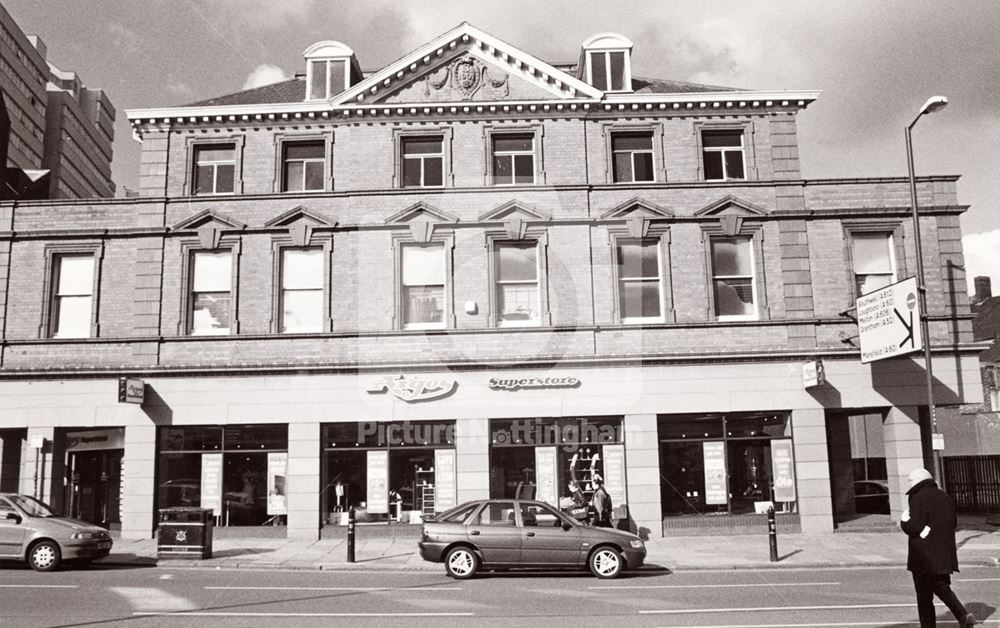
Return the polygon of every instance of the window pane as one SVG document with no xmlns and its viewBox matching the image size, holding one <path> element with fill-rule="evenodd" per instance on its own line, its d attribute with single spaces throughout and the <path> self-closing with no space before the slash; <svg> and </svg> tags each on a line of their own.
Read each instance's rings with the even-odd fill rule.
<svg viewBox="0 0 1000 628">
<path fill-rule="evenodd" d="M 224 445 L 226 450 L 241 449 L 286 449 L 288 445 L 288 428 L 284 425 L 237 425 L 224 427 Z"/>
<path fill-rule="evenodd" d="M 426 286 L 424 287 L 411 287 L 405 288 L 404 301 L 404 320 L 406 324 L 437 323 L 443 322 L 444 300 L 444 293 L 443 286 Z"/>
<path fill-rule="evenodd" d="M 515 177 L 515 183 L 529 184 L 534 182 L 534 160 L 533 155 L 517 155 L 514 157 Z"/>
<path fill-rule="evenodd" d="M 614 151 L 631 150 L 652 151 L 652 135 L 649 133 L 615 133 L 612 137 L 612 147 Z"/>
<path fill-rule="evenodd" d="M 292 161 L 285 164 L 286 168 L 285 177 L 285 191 L 298 191 L 302 190 L 303 176 L 302 177 L 303 167 L 302 161 Z"/>
<path fill-rule="evenodd" d="M 223 164 L 216 167 L 216 184 L 215 193 L 230 193 L 234 191 L 234 173 L 235 167 L 231 164 Z"/>
<path fill-rule="evenodd" d="M 854 273 L 859 274 L 891 274 L 893 269 L 890 254 L 890 235 L 882 233 L 874 233 L 870 234 L 852 234 Z"/>
<path fill-rule="evenodd" d="M 402 143 L 403 154 L 407 155 L 426 154 L 434 154 L 442 152 L 442 139 L 438 137 L 436 138 L 412 138 L 404 139 Z"/>
<path fill-rule="evenodd" d="M 202 166 L 200 165 L 195 168 L 193 191 L 194 194 L 212 193 L 214 184 L 214 167 L 210 166 Z"/>
<path fill-rule="evenodd" d="M 443 182 L 443 159 L 439 158 L 424 158 L 424 180 L 423 184 L 426 186 L 440 186 Z"/>
<path fill-rule="evenodd" d="M 754 315 L 752 278 L 735 278 L 733 279 L 723 279 L 715 281 L 715 296 L 716 314 L 720 316 L 737 315 Z"/>
<path fill-rule="evenodd" d="M 605 53 L 601 52 L 590 53 L 592 80 L 593 78 L 593 86 L 601 90 L 607 89 L 607 74 Z"/>
<path fill-rule="evenodd" d="M 291 160 L 318 159 L 324 159 L 324 146 L 323 142 L 298 142 L 296 143 L 290 143 L 285 145 L 285 160 Z"/>
<path fill-rule="evenodd" d="M 726 178 L 731 179 L 741 179 L 745 178 L 743 159 L 743 155 L 742 151 L 725 151 L 726 173 Z"/>
<path fill-rule="evenodd" d="M 227 291 L 218 293 L 200 293 L 193 295 L 192 333 L 199 334 L 227 334 L 229 330 L 231 296 Z"/>
<path fill-rule="evenodd" d="M 422 169 L 421 160 L 417 159 L 403 159 L 403 183 L 404 187 L 417 187 L 423 184 L 421 177 Z"/>
<path fill-rule="evenodd" d="M 323 330 L 323 290 L 291 290 L 284 292 L 283 299 L 282 322 L 282 332 L 300 333 L 307 332 L 319 332 Z"/>
<path fill-rule="evenodd" d="M 631 278 L 659 278 L 658 244 L 656 240 L 650 239 L 639 242 L 621 243 L 618 248 L 618 254 L 619 276 L 624 279 Z"/>
<path fill-rule="evenodd" d="M 160 447 L 162 451 L 213 451 L 221 449 L 222 439 L 222 427 L 165 427 L 159 429 L 160 439 Z"/>
<path fill-rule="evenodd" d="M 529 134 L 519 134 L 517 135 L 498 135 L 494 136 L 494 152 L 527 151 L 533 151 L 533 135 Z"/>
<path fill-rule="evenodd" d="M 636 281 L 622 283 L 621 317 L 625 319 L 630 318 L 660 318 L 660 297 L 658 281 Z"/>
<path fill-rule="evenodd" d="M 513 183 L 513 174 L 512 170 L 513 162 L 513 157 L 509 155 L 504 156 L 493 156 L 493 180 L 495 184 L 509 184 Z"/>
<path fill-rule="evenodd" d="M 743 134 L 741 130 L 706 130 L 702 132 L 702 144 L 704 148 L 713 147 L 741 147 Z"/>
<path fill-rule="evenodd" d="M 330 61 L 328 66 L 329 74 L 330 96 L 338 94 L 344 91 L 347 85 L 346 76 L 346 63 L 343 61 Z"/>
<path fill-rule="evenodd" d="M 223 146 L 201 147 L 196 148 L 196 161 L 199 165 L 211 162 L 219 162 L 234 161 L 235 157 L 235 150 L 233 146 L 228 145 Z"/>
<path fill-rule="evenodd" d="M 499 286 L 498 293 L 498 307 L 500 320 L 508 322 L 538 322 L 538 294 L 537 283 L 530 284 L 512 284 Z"/>
<path fill-rule="evenodd" d="M 497 278 L 501 281 L 535 281 L 537 276 L 537 269 L 536 256 L 537 246 L 534 242 L 513 244 L 509 243 L 497 244 Z"/>
<path fill-rule="evenodd" d="M 402 262 L 403 266 L 402 277 L 404 286 L 437 285 L 443 284 L 445 275 L 443 247 L 439 246 L 405 246 L 402 250 Z"/>
<path fill-rule="evenodd" d="M 613 176 L 615 182 L 633 182 L 632 163 L 632 153 L 628 152 L 616 152 L 614 155 L 614 171 Z"/>
<path fill-rule="evenodd" d="M 284 250 L 282 256 L 282 289 L 321 289 L 323 285 L 323 249 L 316 248 L 305 250 Z"/>
<path fill-rule="evenodd" d="M 653 166 L 653 162 L 652 153 L 648 152 L 634 153 L 634 166 L 635 170 L 634 177 L 634 181 L 654 181 Z"/>
<path fill-rule="evenodd" d="M 893 276 L 884 274 L 874 274 L 860 275 L 856 275 L 857 295 L 863 295 L 878 289 L 883 288 L 893 283 Z"/>
<path fill-rule="evenodd" d="M 90 255 L 82 255 L 80 256 L 63 256 L 58 259 L 58 295 L 90 295 L 93 289 L 94 257 Z"/>
<path fill-rule="evenodd" d="M 90 337 L 91 331 L 92 297 L 88 296 L 75 296 L 71 297 L 59 297 L 56 302 L 54 313 L 57 321 L 53 337 L 58 338 L 83 338 Z"/>
<path fill-rule="evenodd" d="M 322 99 L 327 97 L 326 92 L 327 78 L 326 65 L 326 61 L 314 61 L 311 63 L 312 77 L 310 98 L 315 99 Z"/>
<path fill-rule="evenodd" d="M 305 190 L 320 190 L 324 189 L 323 175 L 324 173 L 324 161 L 312 161 L 305 164 Z"/>
<path fill-rule="evenodd" d="M 616 90 L 620 90 L 625 89 L 624 80 L 624 76 L 625 56 L 624 52 L 610 52 L 611 85 L 611 89 Z"/>
<path fill-rule="evenodd" d="M 713 276 L 729 276 L 736 275 L 751 276 L 753 272 L 750 260 L 750 240 L 745 238 L 726 239 L 716 238 L 711 240 L 713 263 Z"/>
<path fill-rule="evenodd" d="M 724 178 L 722 153 L 718 152 L 703 151 L 704 177 L 707 180 L 719 180 Z"/>
<path fill-rule="evenodd" d="M 200 252 L 193 255 L 194 269 L 193 290 L 197 292 L 228 292 L 231 287 L 232 254 L 229 250 L 217 253 L 209 252 Z"/>
</svg>

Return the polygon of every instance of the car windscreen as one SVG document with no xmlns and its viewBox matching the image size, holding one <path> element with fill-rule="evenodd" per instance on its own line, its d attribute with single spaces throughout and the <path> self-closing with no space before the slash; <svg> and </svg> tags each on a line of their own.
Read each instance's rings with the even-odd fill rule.
<svg viewBox="0 0 1000 628">
<path fill-rule="evenodd" d="M 46 504 L 32 497 L 21 495 L 12 495 L 7 498 L 30 517 L 53 517 L 58 515 Z"/>
</svg>

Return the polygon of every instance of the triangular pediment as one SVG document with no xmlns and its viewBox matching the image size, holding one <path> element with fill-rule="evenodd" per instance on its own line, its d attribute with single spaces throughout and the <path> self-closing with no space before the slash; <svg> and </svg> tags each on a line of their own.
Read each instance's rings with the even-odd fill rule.
<svg viewBox="0 0 1000 628">
<path fill-rule="evenodd" d="M 746 201 L 730 195 L 723 198 L 695 212 L 695 216 L 731 215 L 742 216 L 760 216 L 769 215 L 768 211 L 761 207 Z"/>
<path fill-rule="evenodd" d="M 527 204 L 516 200 L 512 200 L 484 213 L 479 216 L 479 220 L 484 222 L 499 221 L 503 221 L 515 219 L 526 220 L 548 220 L 552 217 Z"/>
<path fill-rule="evenodd" d="M 417 222 L 428 222 L 432 223 L 449 222 L 458 222 L 459 218 L 421 201 L 386 219 L 385 224 L 407 224 Z"/>
<path fill-rule="evenodd" d="M 298 206 L 272 219 L 265 223 L 265 227 L 273 227 L 290 226 L 296 223 L 304 223 L 310 226 L 328 226 L 332 227 L 338 224 L 336 220 L 331 220 L 320 214 L 312 211 L 301 206 Z"/>
<path fill-rule="evenodd" d="M 331 99 L 331 105 L 452 103 L 594 98 L 600 98 L 602 92 L 569 74 L 464 22 L 458 26 L 391 64 Z"/>
<path fill-rule="evenodd" d="M 637 197 L 629 200 L 604 213 L 599 216 L 603 219 L 625 219 L 633 217 L 637 217 L 653 219 L 662 218 L 670 218 L 674 217 L 674 212 L 666 208 Z"/>
<path fill-rule="evenodd" d="M 182 231 L 199 230 L 207 228 L 214 228 L 222 230 L 229 230 L 234 229 L 241 230 L 246 228 L 246 224 L 220 213 L 213 209 L 206 209 L 174 225 L 171 229 L 173 231 Z"/>
</svg>

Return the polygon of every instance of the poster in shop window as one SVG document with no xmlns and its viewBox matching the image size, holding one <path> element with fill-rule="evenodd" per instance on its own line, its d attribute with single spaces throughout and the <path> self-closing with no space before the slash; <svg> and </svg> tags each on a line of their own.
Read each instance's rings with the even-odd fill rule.
<svg viewBox="0 0 1000 628">
<path fill-rule="evenodd" d="M 535 499 L 555 505 L 559 504 L 556 492 L 556 480 L 557 468 L 555 447 L 535 447 L 536 475 L 536 492 Z"/>
<path fill-rule="evenodd" d="M 794 502 L 796 498 L 792 445 L 792 440 L 782 439 L 784 440 L 772 440 L 771 445 L 771 453 L 774 488 L 774 501 L 779 502 Z"/>
<path fill-rule="evenodd" d="M 201 455 L 201 479 L 200 508 L 213 509 L 214 516 L 222 516 L 222 469 L 223 455 L 215 453 Z"/>
<path fill-rule="evenodd" d="M 604 476 L 605 488 L 612 500 L 613 505 L 627 503 L 625 475 L 624 445 L 603 445 L 604 463 Z"/>
<path fill-rule="evenodd" d="M 727 505 L 727 493 L 725 447 L 724 443 L 719 441 L 705 441 L 703 445 L 703 451 L 705 483 L 705 505 Z"/>
<path fill-rule="evenodd" d="M 268 452 L 267 481 L 267 515 L 287 515 L 286 479 L 287 475 L 287 452 Z"/>
<path fill-rule="evenodd" d="M 434 471 L 435 493 L 435 512 L 442 512 L 456 505 L 456 452 L 452 449 L 436 449 L 435 454 L 435 467 Z"/>
<path fill-rule="evenodd" d="M 367 451 L 367 512 L 373 514 L 385 514 L 389 513 L 388 502 L 388 451 Z"/>
</svg>

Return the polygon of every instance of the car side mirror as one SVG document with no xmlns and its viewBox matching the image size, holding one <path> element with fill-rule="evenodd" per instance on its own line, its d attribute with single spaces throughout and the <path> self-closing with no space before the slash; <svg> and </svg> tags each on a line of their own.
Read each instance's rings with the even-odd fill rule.
<svg viewBox="0 0 1000 628">
<path fill-rule="evenodd" d="M 563 522 L 561 528 L 565 531 L 569 531 L 571 530 L 573 526 L 568 523 Z"/>
<path fill-rule="evenodd" d="M 19 524 L 22 520 L 21 516 L 15 512 L 7 512 L 5 519 L 8 520 L 12 520 Z"/>
</svg>

